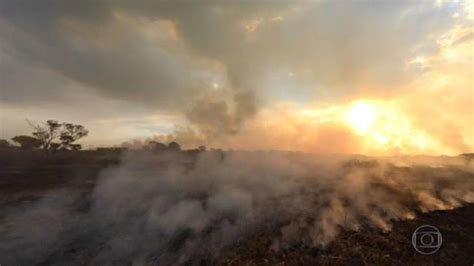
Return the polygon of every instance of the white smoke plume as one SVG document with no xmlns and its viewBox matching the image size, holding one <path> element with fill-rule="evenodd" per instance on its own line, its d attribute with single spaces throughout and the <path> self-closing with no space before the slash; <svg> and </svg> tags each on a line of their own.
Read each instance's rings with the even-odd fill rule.
<svg viewBox="0 0 474 266">
<path fill-rule="evenodd" d="M 274 152 L 226 152 L 214 151 L 202 152 L 196 156 L 183 153 L 166 152 L 158 154 L 133 151 L 123 157 L 121 164 L 103 171 L 92 193 L 84 199 L 74 191 L 67 190 L 49 194 L 39 202 L 9 210 L 1 218 L 0 257 L 5 265 L 23 265 L 59 263 L 80 264 L 85 257 L 89 263 L 100 265 L 162 265 L 197 264 L 211 261 L 227 248 L 263 229 L 273 228 L 280 233 L 270 248 L 281 249 L 296 243 L 321 248 L 336 238 L 339 230 L 345 228 L 356 230 L 364 225 L 390 231 L 391 220 L 414 218 L 417 212 L 454 208 L 474 201 L 474 173 L 472 167 L 454 157 L 413 159 L 409 165 L 400 158 L 373 158 L 358 156 L 337 156 Z M 65 249 L 82 252 L 80 256 L 67 257 Z"/>
</svg>

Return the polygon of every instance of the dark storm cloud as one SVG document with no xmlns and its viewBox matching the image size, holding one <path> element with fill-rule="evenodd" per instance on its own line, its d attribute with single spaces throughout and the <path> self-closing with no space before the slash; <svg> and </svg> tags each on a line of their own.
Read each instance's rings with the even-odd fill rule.
<svg viewBox="0 0 474 266">
<path fill-rule="evenodd" d="M 268 79 L 286 69 L 294 73 L 297 80 L 307 86 L 287 88 L 296 91 L 310 88 L 312 97 L 346 97 L 368 90 L 372 93 L 386 90 L 410 79 L 410 73 L 406 71 L 405 64 L 416 49 L 430 48 L 422 45 L 428 35 L 441 31 L 451 25 L 451 14 L 429 2 L 308 2 L 240 2 L 216 1 L 195 3 L 186 1 L 168 2 L 92 1 L 45 1 L 29 2 L 3 1 L 0 8 L 0 35 L 2 52 L 14 59 L 39 68 L 50 69 L 59 75 L 80 82 L 104 96 L 153 106 L 158 110 L 172 110 L 182 112 L 203 131 L 233 133 L 249 118 L 253 116 L 265 99 L 265 93 L 272 94 L 272 88 L 265 88 Z M 20 79 L 6 81 L 2 101 L 26 97 L 24 89 L 33 90 L 36 84 L 34 75 L 30 86 Z M 2 73 L 11 73 L 14 63 L 1 62 Z M 212 94 L 211 84 L 216 79 L 220 81 L 220 91 Z M 164 26 L 151 27 L 157 22 L 169 22 Z M 158 38 L 151 38 L 150 34 L 163 34 Z M 61 85 L 51 84 L 55 89 Z"/>
</svg>

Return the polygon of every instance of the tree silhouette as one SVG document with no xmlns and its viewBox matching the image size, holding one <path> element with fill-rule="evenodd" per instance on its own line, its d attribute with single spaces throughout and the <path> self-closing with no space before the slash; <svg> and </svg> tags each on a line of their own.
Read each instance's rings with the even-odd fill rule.
<svg viewBox="0 0 474 266">
<path fill-rule="evenodd" d="M 61 146 L 62 149 L 79 150 L 83 147 L 79 144 L 74 144 L 72 143 L 83 137 L 88 135 L 88 130 L 87 130 L 81 125 L 77 125 L 69 123 L 63 123 L 63 131 L 62 131 L 60 136 Z"/>
<path fill-rule="evenodd" d="M 36 125 L 28 121 L 28 123 L 32 126 L 34 130 L 33 135 L 42 142 L 42 147 L 45 151 L 68 150 L 79 150 L 82 148 L 80 144 L 74 144 L 75 141 L 79 139 L 88 135 L 88 130 L 86 130 L 84 126 L 70 123 L 60 123 L 55 120 L 47 120 L 45 124 L 41 125 Z M 60 142 L 53 142 L 58 141 Z"/>
<path fill-rule="evenodd" d="M 23 135 L 19 135 L 21 136 L 16 136 L 12 138 L 12 140 L 20 145 L 22 149 L 30 149 L 37 148 L 41 147 L 43 143 L 42 140 L 38 139 L 34 137 Z"/>
<path fill-rule="evenodd" d="M 0 148 L 6 148 L 11 146 L 9 142 L 8 141 L 4 139 L 0 139 Z"/>
<path fill-rule="evenodd" d="M 151 141 L 149 142 L 148 143 L 147 148 L 152 151 L 156 151 L 154 152 L 166 150 L 167 146 L 165 144 L 155 141 Z"/>
<path fill-rule="evenodd" d="M 176 142 L 172 142 L 168 144 L 168 148 L 169 150 L 180 151 L 181 149 L 180 145 Z"/>
<path fill-rule="evenodd" d="M 58 149 L 59 151 L 59 149 L 61 145 L 60 143 L 52 142 L 50 145 L 50 149 L 52 153 L 55 153 Z"/>
<path fill-rule="evenodd" d="M 35 125 L 29 121 L 28 122 L 34 129 L 35 130 L 32 134 L 38 139 L 42 141 L 42 148 L 45 150 L 49 150 L 51 147 L 51 143 L 60 136 L 61 132 L 60 131 L 61 125 L 58 121 L 54 120 L 47 120 L 47 122 L 43 125 Z"/>
</svg>

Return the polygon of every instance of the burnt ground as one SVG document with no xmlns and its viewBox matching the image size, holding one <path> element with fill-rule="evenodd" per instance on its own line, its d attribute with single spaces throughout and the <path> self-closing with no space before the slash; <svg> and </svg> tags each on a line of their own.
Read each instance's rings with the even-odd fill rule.
<svg viewBox="0 0 474 266">
<path fill-rule="evenodd" d="M 286 246 L 276 251 L 272 248 L 273 240 L 280 234 L 276 230 L 270 229 L 261 232 L 248 239 L 243 239 L 227 250 L 216 259 L 203 261 L 203 265 L 474 265 L 474 203 L 457 209 L 427 213 L 418 213 L 414 220 L 393 221 L 391 231 L 386 232 L 367 226 L 358 231 L 341 230 L 337 238 L 325 247 L 318 248 L 299 245 Z M 91 152 L 82 152 L 78 154 L 66 154 L 50 157 L 38 152 L 34 153 L 21 151 L 0 151 L 0 227 L 6 210 L 36 201 L 51 191 L 59 190 L 65 188 L 81 195 L 80 202 L 73 203 L 79 212 L 87 209 L 88 200 L 101 170 L 118 163 L 120 155 Z M 94 256 L 99 252 L 93 249 L 101 246 L 100 239 L 78 239 L 66 245 L 57 246 L 57 250 L 52 250 L 49 257 L 37 265 L 95 265 Z M 411 246 L 411 237 L 414 230 L 422 224 L 429 224 L 437 227 L 443 235 L 443 245 L 434 255 L 420 255 Z M 98 243 L 90 246 L 91 241 Z M 0 257 L 0 265 L 3 265 Z"/>
<path fill-rule="evenodd" d="M 367 227 L 357 232 L 353 231 L 342 230 L 337 238 L 325 248 L 315 248 L 300 246 L 289 247 L 276 252 L 271 250 L 272 240 L 278 232 L 263 232 L 248 240 L 243 241 L 225 254 L 218 261 L 217 265 L 473 265 L 474 259 L 474 204 L 448 211 L 438 211 L 422 214 L 418 214 L 416 219 L 405 221 L 394 221 L 392 231 L 385 232 Z M 411 237 L 414 230 L 419 226 L 424 224 L 435 225 L 442 233 L 443 239 L 441 248 L 434 255 L 422 255 L 417 253 L 412 246 Z"/>
</svg>

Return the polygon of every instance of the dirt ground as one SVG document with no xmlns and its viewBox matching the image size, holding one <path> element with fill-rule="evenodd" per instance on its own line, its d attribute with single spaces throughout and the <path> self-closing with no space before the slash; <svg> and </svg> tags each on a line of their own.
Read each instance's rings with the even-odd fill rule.
<svg viewBox="0 0 474 266">
<path fill-rule="evenodd" d="M 367 226 L 358 231 L 341 230 L 337 238 L 327 246 L 317 248 L 300 245 L 284 246 L 275 251 L 273 240 L 280 232 L 271 228 L 261 232 L 248 239 L 243 239 L 215 259 L 202 261 L 201 265 L 474 265 L 474 203 L 457 209 L 427 213 L 418 213 L 414 220 L 394 221 L 392 230 L 386 232 Z M 81 201 L 76 203 L 79 211 L 87 209 L 88 199 L 101 170 L 118 163 L 119 155 L 88 152 L 77 154 L 63 154 L 52 158 L 40 153 L 32 154 L 21 152 L 2 151 L 0 155 L 0 222 L 7 210 L 29 202 L 34 202 L 48 193 L 63 188 L 73 189 L 82 196 Z M 62 246 L 51 252 L 51 256 L 39 265 L 93 265 L 95 251 L 79 240 L 67 246 Z M 436 226 L 443 235 L 442 247 L 433 255 L 418 254 L 411 245 L 412 232 L 419 226 L 425 224 Z M 4 266 L 0 257 L 0 265 Z"/>
</svg>

